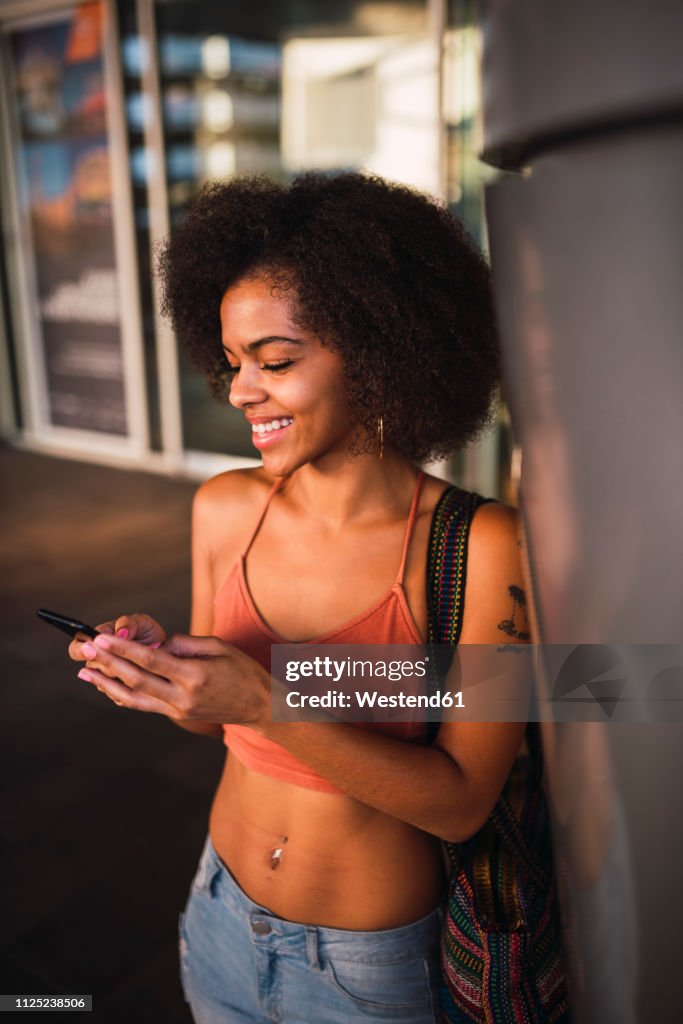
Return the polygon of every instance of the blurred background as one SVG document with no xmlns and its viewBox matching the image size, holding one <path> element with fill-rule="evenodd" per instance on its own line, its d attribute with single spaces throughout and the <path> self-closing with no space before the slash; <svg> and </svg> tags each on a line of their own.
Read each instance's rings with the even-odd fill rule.
<svg viewBox="0 0 683 1024">
<path fill-rule="evenodd" d="M 263 173 L 285 182 L 301 171 L 364 168 L 444 198 L 479 243 L 486 246 L 481 184 L 494 173 L 480 162 L 479 32 L 470 0 L 271 0 L 256 4 L 216 3 L 211 0 L 128 0 L 78 4 L 0 1 L 2 60 L 2 268 L 0 428 L 5 439 L 22 448 L 201 479 L 227 467 L 255 463 L 253 446 L 239 414 L 211 399 L 158 314 L 153 268 L 155 246 L 182 218 L 187 204 L 204 182 L 242 173 Z M 512 446 L 504 407 L 498 425 L 444 470 L 465 486 L 513 499 Z"/>
</svg>

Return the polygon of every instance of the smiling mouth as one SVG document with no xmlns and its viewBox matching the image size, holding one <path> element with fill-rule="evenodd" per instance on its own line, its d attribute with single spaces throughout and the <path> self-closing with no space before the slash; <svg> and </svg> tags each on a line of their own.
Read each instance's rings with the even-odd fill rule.
<svg viewBox="0 0 683 1024">
<path fill-rule="evenodd" d="M 293 417 L 282 417 L 284 418 L 274 419 L 271 421 L 252 424 L 252 434 L 263 435 L 272 433 L 290 425 L 293 421 Z"/>
<path fill-rule="evenodd" d="M 277 444 L 291 425 L 293 421 L 293 417 L 281 417 L 273 420 L 252 424 L 252 442 L 257 449 L 265 449 L 275 444 Z"/>
</svg>

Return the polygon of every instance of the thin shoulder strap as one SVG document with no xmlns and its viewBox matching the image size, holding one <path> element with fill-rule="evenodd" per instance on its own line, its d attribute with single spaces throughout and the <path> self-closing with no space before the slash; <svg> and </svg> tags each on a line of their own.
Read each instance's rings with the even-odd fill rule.
<svg viewBox="0 0 683 1024">
<path fill-rule="evenodd" d="M 399 568 L 396 583 L 402 584 L 406 565 L 408 551 L 418 510 L 420 497 L 424 480 L 424 472 L 420 471 L 417 481 L 412 501 L 405 533 L 401 562 Z"/>
<path fill-rule="evenodd" d="M 245 547 L 241 556 L 245 559 L 261 526 L 269 506 L 273 497 L 284 483 L 285 477 L 278 477 L 271 488 L 253 529 L 249 537 Z"/>
</svg>

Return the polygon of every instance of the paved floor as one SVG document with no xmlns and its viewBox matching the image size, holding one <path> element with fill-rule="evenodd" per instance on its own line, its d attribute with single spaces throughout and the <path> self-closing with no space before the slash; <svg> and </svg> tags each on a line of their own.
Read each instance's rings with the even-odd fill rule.
<svg viewBox="0 0 683 1024">
<path fill-rule="evenodd" d="M 223 763 L 223 748 L 214 740 L 192 736 L 160 717 L 122 710 L 76 676 L 77 667 L 66 656 L 67 639 L 34 617 L 39 605 L 82 617 L 95 624 L 126 611 L 148 611 L 170 630 L 187 630 L 189 618 L 189 523 L 195 484 L 142 473 L 111 469 L 2 448 L 0 454 L 0 597 L 2 612 L 2 713 L 0 721 L 0 994 L 94 994 L 92 1019 L 99 1024 L 188 1024 L 191 1018 L 180 988 L 177 969 L 177 922 L 206 832 L 209 802 Z M 60 1020 L 83 1020 L 82 1015 L 61 1013 Z"/>
</svg>

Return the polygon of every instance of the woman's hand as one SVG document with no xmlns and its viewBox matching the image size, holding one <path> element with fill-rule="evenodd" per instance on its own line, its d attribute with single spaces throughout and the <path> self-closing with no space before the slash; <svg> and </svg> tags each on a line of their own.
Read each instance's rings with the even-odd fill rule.
<svg viewBox="0 0 683 1024">
<path fill-rule="evenodd" d="M 111 635 L 102 635 L 87 643 L 81 644 L 81 651 L 88 660 L 78 677 L 94 684 L 117 704 L 136 710 L 158 713 L 176 720 L 243 724 L 257 727 L 267 719 L 270 711 L 270 675 L 255 661 L 233 646 L 215 637 L 198 637 L 175 633 L 156 650 L 142 643 Z"/>
<path fill-rule="evenodd" d="M 166 633 L 162 626 L 149 615 L 139 613 L 130 615 L 125 615 L 101 624 L 95 627 L 99 633 L 120 636 L 125 639 L 130 639 L 152 647 L 159 647 L 166 639 Z M 87 656 L 83 651 L 84 641 L 73 639 L 69 645 L 68 650 L 69 657 L 76 661 L 87 661 Z"/>
</svg>

